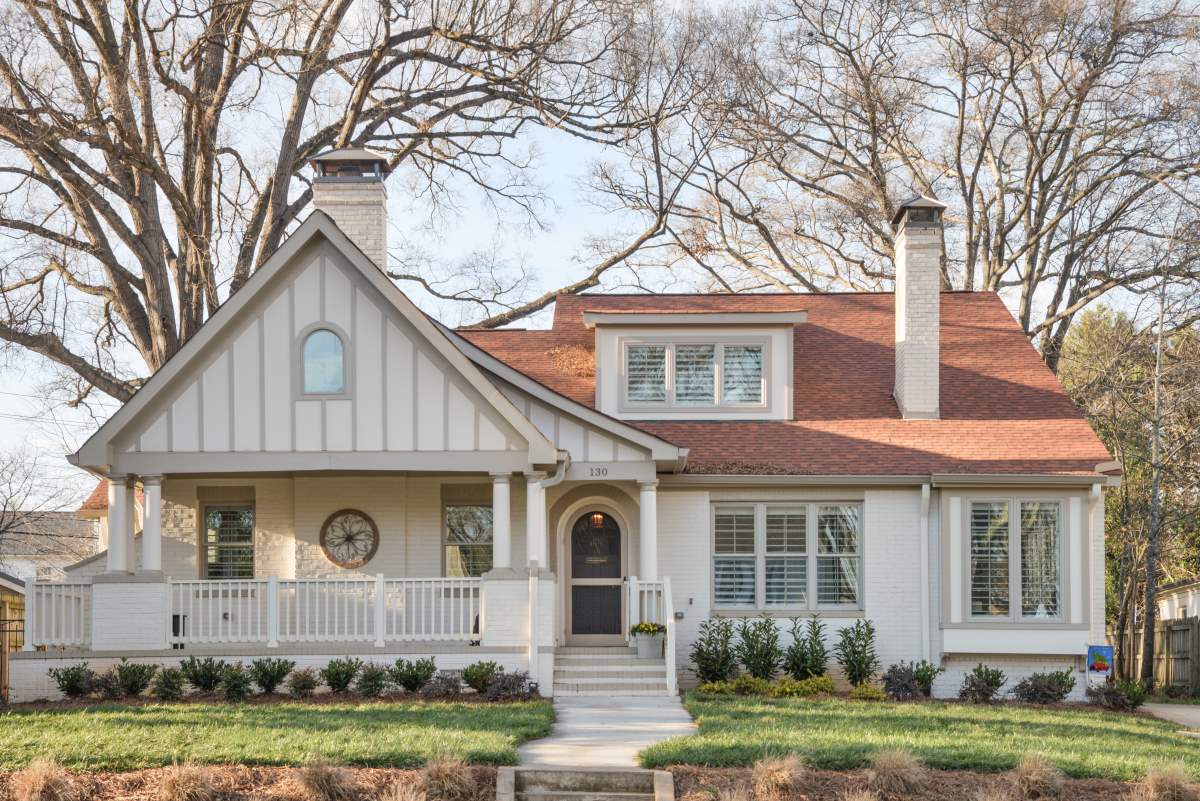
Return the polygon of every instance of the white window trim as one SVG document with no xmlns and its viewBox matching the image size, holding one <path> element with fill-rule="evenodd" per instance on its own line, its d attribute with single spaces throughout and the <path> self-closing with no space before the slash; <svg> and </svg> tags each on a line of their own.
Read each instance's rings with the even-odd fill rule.
<svg viewBox="0 0 1200 801">
<path fill-rule="evenodd" d="M 864 611 L 865 579 L 865 506 L 861 500 L 830 500 L 808 501 L 723 501 L 712 503 L 710 509 L 709 564 L 708 577 L 713 612 L 746 612 L 776 614 L 816 613 L 843 613 L 860 614 Z M 817 525 L 818 509 L 823 506 L 855 506 L 859 513 L 859 527 L 856 557 L 859 565 L 857 594 L 858 602 L 854 604 L 819 604 L 818 599 L 818 558 Z M 766 518 L 768 510 L 796 510 L 806 508 L 806 550 L 807 570 L 806 603 L 802 605 L 766 605 Z M 719 604 L 716 599 L 715 572 L 716 560 L 724 556 L 731 558 L 746 558 L 750 554 L 720 555 L 716 554 L 716 516 L 721 509 L 750 509 L 754 510 L 755 603 L 741 605 Z"/>
<path fill-rule="evenodd" d="M 441 509 L 441 540 L 440 544 L 441 574 L 443 578 L 478 578 L 476 577 L 450 577 L 448 574 L 447 549 L 449 545 L 448 538 L 448 532 L 447 511 L 449 507 L 469 506 L 492 509 L 492 502 L 461 500 L 444 500 Z M 494 539 L 495 523 L 493 510 L 493 525 L 491 542 L 493 549 L 492 564 L 484 574 L 495 568 L 495 549 Z"/>
<path fill-rule="evenodd" d="M 199 544 L 200 548 L 199 561 L 199 579 L 207 581 L 245 581 L 255 579 L 258 574 L 258 558 L 259 552 L 257 506 L 254 500 L 232 500 L 228 501 L 212 500 L 201 503 L 200 507 Z M 208 556 L 207 527 L 208 514 L 211 509 L 228 510 L 247 508 L 251 514 L 251 574 L 247 577 L 232 578 L 222 577 L 209 577 L 210 562 Z"/>
<path fill-rule="evenodd" d="M 619 408 L 621 412 L 641 412 L 660 409 L 675 412 L 730 413 L 761 412 L 770 410 L 770 396 L 771 350 L 769 337 L 740 337 L 691 335 L 684 337 L 623 337 L 618 340 L 618 351 L 620 378 Z M 675 347 L 683 345 L 709 345 L 714 347 L 713 404 L 677 403 L 675 399 Z M 762 350 L 760 401 L 756 403 L 725 403 L 723 399 L 724 346 L 759 346 Z M 629 400 L 628 369 L 628 351 L 630 346 L 660 346 L 665 348 L 664 372 L 666 401 L 661 402 L 639 402 Z"/>
<path fill-rule="evenodd" d="M 1011 496 L 975 496 L 964 499 L 962 529 L 964 562 L 961 566 L 963 578 L 965 620 L 972 623 L 994 623 L 1032 625 L 1062 625 L 1070 619 L 1068 606 L 1070 595 L 1068 580 L 1068 505 L 1063 499 L 1023 495 Z M 1044 617 L 1024 615 L 1022 611 L 1022 558 L 1020 535 L 1020 512 L 1022 503 L 1050 503 L 1058 506 L 1058 591 L 1059 601 L 1056 615 Z M 989 503 L 1006 504 L 1009 512 L 1008 551 L 1009 573 L 1008 577 L 1009 595 L 1009 612 L 1005 615 L 977 615 L 972 611 L 971 533 L 970 526 L 972 505 Z"/>
</svg>

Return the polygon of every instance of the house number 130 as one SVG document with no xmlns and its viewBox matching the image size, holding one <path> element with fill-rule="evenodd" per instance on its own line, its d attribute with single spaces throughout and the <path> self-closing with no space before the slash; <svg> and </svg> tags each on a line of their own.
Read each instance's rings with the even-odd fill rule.
<svg viewBox="0 0 1200 801">
<path fill-rule="evenodd" d="M 589 477 L 604 477 L 608 475 L 608 467 L 589 467 Z"/>
</svg>

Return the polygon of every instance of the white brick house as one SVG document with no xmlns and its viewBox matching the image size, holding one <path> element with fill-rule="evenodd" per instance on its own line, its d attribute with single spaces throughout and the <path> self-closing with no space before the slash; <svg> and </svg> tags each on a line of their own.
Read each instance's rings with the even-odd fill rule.
<svg viewBox="0 0 1200 801">
<path fill-rule="evenodd" d="M 446 669 L 484 658 L 533 673 L 544 693 L 665 693 L 690 680 L 686 656 L 699 624 L 710 616 L 824 617 L 832 630 L 865 616 L 876 623 L 883 663 L 927 658 L 947 668 L 937 692 L 952 693 L 962 670 L 982 660 L 1004 665 L 1012 678 L 1047 665 L 1081 667 L 1085 646 L 1103 637 L 1103 491 L 1120 471 L 992 293 L 940 293 L 941 203 L 921 198 L 897 213 L 897 293 L 833 295 L 584 295 L 559 298 L 551 330 L 452 331 L 421 313 L 377 267 L 385 252 L 384 163 L 368 151 L 345 151 L 316 159 L 315 211 L 252 278 L 71 460 L 107 481 L 105 553 L 70 570 L 67 582 L 28 586 L 27 652 L 13 662 L 14 697 L 49 696 L 46 668 L 85 657 L 96 667 L 126 655 L 166 663 L 194 653 L 241 659 L 278 652 L 310 665 L 344 653 L 382 662 L 402 654 L 431 655 Z M 648 617 L 669 626 L 667 654 L 632 674 L 618 670 L 629 624 Z"/>
</svg>

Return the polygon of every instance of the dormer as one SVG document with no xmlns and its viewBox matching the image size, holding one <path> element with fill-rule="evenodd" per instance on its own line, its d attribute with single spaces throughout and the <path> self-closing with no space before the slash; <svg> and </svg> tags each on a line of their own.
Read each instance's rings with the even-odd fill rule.
<svg viewBox="0 0 1200 801">
<path fill-rule="evenodd" d="M 596 377 L 596 407 L 602 412 L 624 420 L 790 420 L 792 410 L 793 334 L 795 326 L 805 322 L 805 312 L 716 312 L 584 311 L 584 324 L 595 331 Z"/>
</svg>

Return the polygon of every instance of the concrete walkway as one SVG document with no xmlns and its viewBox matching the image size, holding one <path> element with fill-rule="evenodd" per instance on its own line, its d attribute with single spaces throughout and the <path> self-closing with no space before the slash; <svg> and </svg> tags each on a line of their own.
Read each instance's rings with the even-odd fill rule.
<svg viewBox="0 0 1200 801">
<path fill-rule="evenodd" d="M 627 767 L 636 765 L 636 754 L 647 746 L 670 738 L 695 733 L 695 725 L 677 697 L 564 697 L 554 699 L 556 722 L 550 736 L 524 744 L 517 749 L 520 766 L 571 767 Z"/>
<path fill-rule="evenodd" d="M 1148 703 L 1143 705 L 1143 709 L 1149 712 L 1156 717 L 1178 724 L 1189 730 L 1200 730 L 1200 705 L 1188 704 L 1176 704 Z"/>
</svg>

